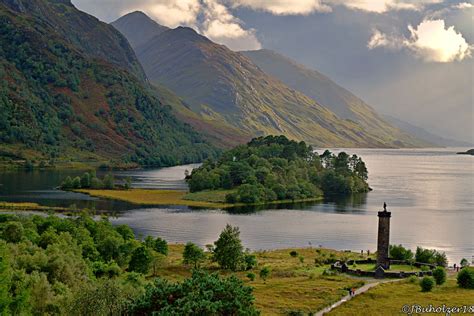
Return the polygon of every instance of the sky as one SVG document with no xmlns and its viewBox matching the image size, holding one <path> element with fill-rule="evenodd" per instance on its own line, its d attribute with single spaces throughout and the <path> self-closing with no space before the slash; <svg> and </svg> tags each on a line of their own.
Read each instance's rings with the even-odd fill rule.
<svg viewBox="0 0 474 316">
<path fill-rule="evenodd" d="M 272 49 L 325 74 L 363 99 L 381 113 L 388 114 L 445 136 L 474 143 L 473 57 L 474 53 L 474 2 L 469 0 L 311 0 L 81 0 L 71 0 L 76 7 L 106 22 L 110 22 L 127 13 L 140 9 L 159 23 L 168 27 L 189 26 L 216 42 L 223 44 L 234 50 Z"/>
</svg>

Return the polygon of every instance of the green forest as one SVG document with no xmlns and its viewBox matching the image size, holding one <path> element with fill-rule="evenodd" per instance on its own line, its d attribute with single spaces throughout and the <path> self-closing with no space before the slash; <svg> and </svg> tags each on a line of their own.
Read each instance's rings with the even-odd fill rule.
<svg viewBox="0 0 474 316">
<path fill-rule="evenodd" d="M 106 218 L 95 220 L 84 212 L 78 216 L 63 218 L 53 216 L 0 214 L 0 315 L 152 315 L 258 315 L 251 287 L 244 285 L 243 281 L 232 275 L 224 277 L 195 268 L 190 277 L 174 283 L 157 275 L 157 269 L 163 266 L 168 254 L 168 243 L 160 238 L 147 237 L 142 240 L 136 239 L 133 231 L 126 225 L 113 226 Z M 256 264 L 255 257 L 244 252 L 237 228 L 227 227 L 221 235 L 209 259 L 217 262 L 222 269 L 232 269 L 252 267 Z M 188 242 L 183 254 L 185 264 L 191 264 L 196 268 L 210 256 L 194 244 Z"/>
<path fill-rule="evenodd" d="M 104 60 L 93 58 L 60 34 L 41 16 L 18 15 L 0 4 L 0 155 L 18 159 L 27 159 L 31 156 L 44 161 L 79 157 L 98 160 L 115 160 L 153 166 L 166 166 L 200 161 L 216 155 L 216 149 L 207 143 L 189 126 L 177 120 L 172 114 L 170 109 L 160 103 L 148 86 L 133 74 Z M 59 9 L 62 4 L 44 4 Z"/>
<path fill-rule="evenodd" d="M 297 200 L 317 197 L 323 195 L 344 195 L 355 193 L 366 192 L 370 189 L 367 182 L 368 172 L 365 164 L 360 157 L 342 152 L 336 155 L 327 150 L 320 155 L 304 142 L 298 142 L 288 139 L 284 136 L 269 136 L 256 138 L 244 145 L 239 146 L 226 152 L 218 160 L 208 159 L 201 167 L 194 169 L 188 179 L 189 188 L 192 193 L 207 190 L 234 190 L 226 196 L 227 203 L 257 203 L 281 200 Z"/>
</svg>

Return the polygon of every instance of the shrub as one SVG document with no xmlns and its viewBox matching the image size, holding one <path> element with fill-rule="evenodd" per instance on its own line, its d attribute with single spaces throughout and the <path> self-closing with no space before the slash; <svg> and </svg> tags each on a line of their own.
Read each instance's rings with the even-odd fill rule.
<svg viewBox="0 0 474 316">
<path fill-rule="evenodd" d="M 413 275 L 409 277 L 408 280 L 409 283 L 413 283 L 413 284 L 417 283 L 418 279 L 416 276 Z"/>
<path fill-rule="evenodd" d="M 255 255 L 246 253 L 244 256 L 244 269 L 246 270 L 250 270 L 256 267 L 257 265 L 257 260 Z"/>
<path fill-rule="evenodd" d="M 299 259 L 300 263 L 304 263 L 304 256 L 299 256 Z"/>
<path fill-rule="evenodd" d="M 256 277 L 256 275 L 254 273 L 250 272 L 248 274 L 247 272 L 247 277 L 250 281 L 254 281 Z"/>
<path fill-rule="evenodd" d="M 469 266 L 469 263 L 467 259 L 463 258 L 460 262 L 461 267 L 464 267 Z"/>
<path fill-rule="evenodd" d="M 297 257 L 298 256 L 298 252 L 294 250 L 290 252 L 290 256 L 293 257 Z"/>
<path fill-rule="evenodd" d="M 457 284 L 462 288 L 470 289 L 474 289 L 474 269 L 469 267 L 465 267 L 458 273 L 457 278 Z"/>
<path fill-rule="evenodd" d="M 165 279 L 156 278 L 153 284 L 148 285 L 144 294 L 132 303 L 129 309 L 129 314 L 134 315 L 239 315 L 255 316 L 260 314 L 254 305 L 254 298 L 251 287 L 245 286 L 241 280 L 234 276 L 226 278 L 222 278 L 217 274 L 209 274 L 202 271 L 195 270 L 191 277 L 179 283 L 171 283 Z"/>
<path fill-rule="evenodd" d="M 435 283 L 434 279 L 432 277 L 426 276 L 422 278 L 420 282 L 420 285 L 422 292 L 430 292 L 432 289 Z"/>
<path fill-rule="evenodd" d="M 271 272 L 269 268 L 267 267 L 263 267 L 260 271 L 259 276 L 260 274 L 260 278 L 264 280 L 264 283 L 268 277 L 269 277 Z"/>
<path fill-rule="evenodd" d="M 433 276 L 435 280 L 437 285 L 440 285 L 446 282 L 446 272 L 444 268 L 440 266 L 438 266 L 433 272 Z"/>
</svg>

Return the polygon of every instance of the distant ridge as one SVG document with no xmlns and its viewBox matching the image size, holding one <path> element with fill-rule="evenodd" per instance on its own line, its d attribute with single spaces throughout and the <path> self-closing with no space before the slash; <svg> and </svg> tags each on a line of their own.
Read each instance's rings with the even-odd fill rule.
<svg viewBox="0 0 474 316">
<path fill-rule="evenodd" d="M 304 140 L 311 144 L 319 146 L 359 147 L 409 147 L 422 146 L 426 144 L 397 129 L 377 117 L 373 110 L 364 108 L 358 119 L 338 117 L 329 107 L 286 85 L 281 81 L 265 72 L 244 54 L 232 51 L 226 47 L 213 42 L 189 28 L 180 27 L 159 32 L 146 43 L 133 47 L 150 81 L 166 87 L 179 95 L 191 110 L 206 121 L 234 127 L 251 136 L 274 134 L 283 134 L 292 139 Z M 135 26 L 138 18 L 143 21 L 145 29 L 149 23 L 149 18 L 134 13 L 134 17 L 126 16 L 111 24 L 128 25 L 127 19 L 132 19 Z M 122 28 L 121 32 L 126 35 L 131 43 L 137 42 L 134 32 Z M 366 124 L 364 116 L 365 113 L 379 119 Z"/>
</svg>

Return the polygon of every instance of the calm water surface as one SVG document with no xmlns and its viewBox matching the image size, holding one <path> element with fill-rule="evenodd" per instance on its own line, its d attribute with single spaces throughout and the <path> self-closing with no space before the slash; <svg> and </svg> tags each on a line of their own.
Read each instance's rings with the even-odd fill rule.
<svg viewBox="0 0 474 316">
<path fill-rule="evenodd" d="M 35 201 L 42 204 L 67 206 L 71 204 L 120 211 L 118 216 L 111 219 L 113 223 L 130 225 L 137 234 L 160 236 L 171 242 L 183 242 L 192 241 L 200 245 L 205 245 L 213 242 L 227 223 L 239 226 L 244 246 L 253 249 L 267 249 L 287 247 L 321 246 L 338 249 L 368 250 L 374 251 L 376 247 L 377 213 L 385 201 L 392 213 L 391 228 L 391 243 L 400 243 L 413 249 L 418 245 L 445 251 L 451 263 L 458 262 L 464 257 L 471 261 L 474 253 L 474 157 L 455 154 L 460 148 L 442 149 L 413 149 L 405 150 L 363 149 L 345 149 L 349 153 L 361 155 L 369 168 L 369 183 L 374 190 L 368 194 L 349 198 L 295 206 L 233 212 L 214 210 L 194 210 L 184 207 L 158 208 L 140 208 L 126 203 L 100 200 L 73 193 L 65 193 L 53 189 L 67 173 L 63 172 L 0 173 L 0 200 L 25 201 Z M 183 178 L 185 169 L 191 170 L 193 166 L 180 166 L 166 169 L 117 172 L 116 177 L 132 176 L 134 187 L 147 187 L 180 189 L 186 187 Z M 72 175 L 79 173 L 68 171 Z"/>
</svg>

